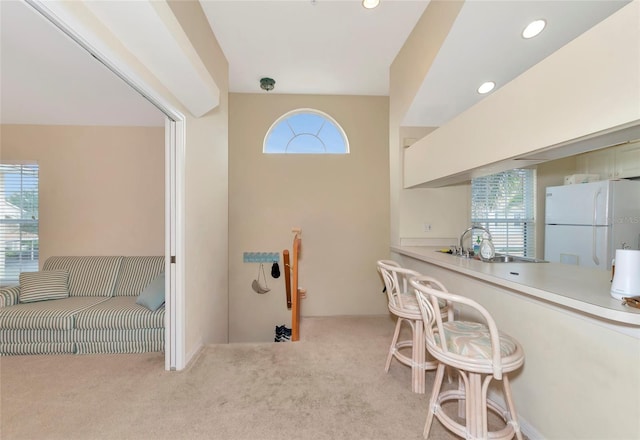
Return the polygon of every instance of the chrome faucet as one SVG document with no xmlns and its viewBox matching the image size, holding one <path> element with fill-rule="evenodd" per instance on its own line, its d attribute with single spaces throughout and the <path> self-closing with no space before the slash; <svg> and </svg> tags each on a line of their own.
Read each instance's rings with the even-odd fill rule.
<svg viewBox="0 0 640 440">
<path fill-rule="evenodd" d="M 488 240 L 492 240 L 492 236 L 489 230 L 486 228 L 480 225 L 472 225 L 472 226 L 468 228 L 464 231 L 460 237 L 460 242 L 459 255 L 463 255 L 465 252 L 464 253 L 463 241 L 466 234 L 475 230 L 481 230 L 485 232 L 488 236 Z M 469 254 L 469 250 L 467 248 L 467 255 Z"/>
</svg>

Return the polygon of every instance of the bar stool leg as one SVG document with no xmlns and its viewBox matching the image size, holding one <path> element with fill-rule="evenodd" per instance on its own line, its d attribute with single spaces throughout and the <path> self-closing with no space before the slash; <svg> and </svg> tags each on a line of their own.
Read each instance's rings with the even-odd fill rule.
<svg viewBox="0 0 640 440">
<path fill-rule="evenodd" d="M 466 403 L 466 428 L 469 438 L 473 439 L 486 438 L 486 435 L 483 431 L 483 414 L 486 409 L 484 406 L 482 396 L 482 383 L 481 374 L 469 373 L 466 385 L 466 393 L 465 397 Z"/>
<path fill-rule="evenodd" d="M 428 406 L 426 422 L 424 427 L 423 436 L 425 439 L 428 438 L 430 430 L 433 420 L 435 412 L 438 410 L 437 403 L 438 398 L 442 384 L 444 376 L 445 370 L 445 365 L 439 362 L 438 364 L 435 377 L 431 395 Z"/>
<path fill-rule="evenodd" d="M 386 362 L 385 368 L 385 372 L 389 371 L 391 361 L 396 350 L 397 350 L 396 346 L 398 339 L 401 327 L 402 322 L 402 318 L 398 317 L 396 321 L 396 325 L 394 335 L 391 344 Z"/>
<path fill-rule="evenodd" d="M 426 348 L 425 344 L 423 322 L 419 320 L 413 322 L 413 328 L 412 367 L 412 389 L 414 393 L 425 394 L 425 374 Z"/>
<path fill-rule="evenodd" d="M 466 419 L 466 398 L 465 401 L 461 400 L 458 401 L 458 417 L 462 419 Z M 458 378 L 458 390 L 460 394 L 461 395 L 465 395 L 465 387 L 463 377 L 461 377 L 461 373 L 458 373 L 459 377 Z"/>
<path fill-rule="evenodd" d="M 510 421 L 507 422 L 510 423 L 514 426 L 516 438 L 519 440 L 523 440 L 522 434 L 521 432 L 517 414 L 513 400 L 508 375 L 504 374 L 502 379 L 503 381 L 504 394 L 505 400 L 509 414 Z"/>
</svg>

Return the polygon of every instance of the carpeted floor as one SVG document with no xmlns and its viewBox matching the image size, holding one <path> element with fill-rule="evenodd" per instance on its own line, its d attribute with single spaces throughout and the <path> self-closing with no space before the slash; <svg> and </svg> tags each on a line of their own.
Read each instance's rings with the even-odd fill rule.
<svg viewBox="0 0 640 440">
<path fill-rule="evenodd" d="M 228 440 L 279 439 L 421 439 L 428 396 L 410 392 L 410 369 L 394 361 L 388 374 L 383 371 L 394 322 L 388 317 L 352 317 L 348 318 L 304 318 L 301 329 L 302 341 L 294 343 L 252 343 L 207 346 L 186 370 L 181 372 L 165 372 L 163 354 L 55 356 L 21 356 L 0 358 L 0 436 L 3 440 L 24 439 L 223 439 Z M 457 439 L 435 420 L 430 439 Z M 434 372 L 427 373 L 427 391 L 431 388 Z"/>
</svg>

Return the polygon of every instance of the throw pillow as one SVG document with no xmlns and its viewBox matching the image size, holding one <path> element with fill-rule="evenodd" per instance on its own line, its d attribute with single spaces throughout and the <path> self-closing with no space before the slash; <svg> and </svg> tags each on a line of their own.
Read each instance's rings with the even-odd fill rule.
<svg viewBox="0 0 640 440">
<path fill-rule="evenodd" d="M 165 301 L 165 275 L 164 271 L 148 284 L 139 295 L 136 301 L 136 303 L 145 307 L 152 311 L 155 311 L 160 308 Z"/>
<path fill-rule="evenodd" d="M 64 268 L 59 270 L 54 270 L 35 272 L 24 272 L 20 274 L 19 279 L 20 288 L 19 299 L 20 303 L 26 303 L 40 301 L 66 298 L 69 296 L 68 285 L 69 272 Z"/>
</svg>

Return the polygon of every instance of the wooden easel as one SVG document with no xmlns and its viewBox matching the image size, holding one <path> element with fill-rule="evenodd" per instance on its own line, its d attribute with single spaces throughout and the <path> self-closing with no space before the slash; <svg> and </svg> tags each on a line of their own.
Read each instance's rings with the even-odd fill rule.
<svg viewBox="0 0 640 440">
<path fill-rule="evenodd" d="M 286 290 L 287 306 L 292 312 L 292 328 L 291 341 L 299 341 L 299 322 L 300 310 L 299 306 L 300 292 L 298 281 L 298 263 L 301 244 L 301 228 L 293 228 L 292 231 L 295 235 L 293 241 L 293 262 L 290 264 L 289 253 L 288 249 L 283 251 L 283 256 L 285 268 L 285 284 Z"/>
</svg>

